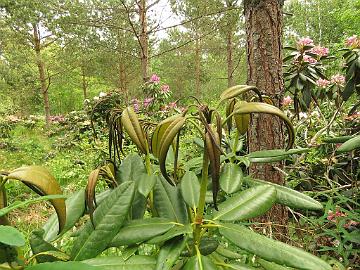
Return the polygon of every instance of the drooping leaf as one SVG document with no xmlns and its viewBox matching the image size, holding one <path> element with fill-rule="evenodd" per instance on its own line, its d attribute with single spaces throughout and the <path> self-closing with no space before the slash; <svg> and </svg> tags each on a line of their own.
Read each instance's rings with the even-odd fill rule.
<svg viewBox="0 0 360 270">
<path fill-rule="evenodd" d="M 257 186 L 246 190 L 239 193 L 228 199 L 224 202 L 219 205 L 219 211 L 214 214 L 214 220 L 229 220 L 229 221 L 250 219 L 263 214 L 270 209 L 275 202 L 276 196 L 276 188 L 267 186 Z"/>
<path fill-rule="evenodd" d="M 9 179 L 14 179 L 19 180 L 30 187 L 35 191 L 41 196 L 46 195 L 61 195 L 62 193 L 61 189 L 58 183 L 52 175 L 45 168 L 38 166 L 26 166 L 14 170 L 6 177 Z M 50 201 L 54 208 L 57 214 L 59 222 L 59 233 L 64 229 L 66 221 L 66 208 L 64 199 L 54 199 Z"/>
<path fill-rule="evenodd" d="M 239 165 L 232 163 L 226 163 L 223 168 L 222 172 L 220 175 L 220 181 L 219 179 L 221 189 L 225 191 L 226 193 L 231 194 L 237 192 L 241 187 L 243 177 L 243 173 Z"/>
<path fill-rule="evenodd" d="M 111 192 L 97 208 L 94 213 L 94 229 L 92 222 L 88 221 L 85 225 L 75 243 L 71 253 L 72 260 L 85 260 L 96 256 L 102 252 L 116 235 L 123 224 L 125 220 L 134 196 L 135 187 L 134 183 L 129 181 L 123 183 Z"/>
<path fill-rule="evenodd" d="M 257 179 L 245 178 L 245 181 L 249 186 L 268 185 L 276 188 L 276 202 L 290 207 L 296 209 L 320 210 L 324 209 L 323 208 L 322 204 L 314 199 L 302 193 L 289 188 L 284 186 L 278 185 L 274 183 L 269 182 Z"/>
<path fill-rule="evenodd" d="M 4 243 L 3 244 L 15 247 L 20 247 L 25 245 L 25 239 L 23 235 L 23 234 L 13 227 L 9 226 L 0 225 L 0 243 Z"/>
<path fill-rule="evenodd" d="M 338 153 L 342 153 L 349 152 L 356 149 L 360 148 L 360 135 L 358 135 L 355 137 L 350 139 L 344 143 L 338 148 L 337 148 L 336 152 Z"/>
<path fill-rule="evenodd" d="M 162 177 L 158 177 L 157 182 L 154 188 L 154 194 L 153 192 L 154 200 L 154 206 L 156 210 L 160 217 L 166 218 L 183 224 L 187 223 L 188 218 L 186 205 L 183 199 L 179 188 L 171 185 Z"/>
<path fill-rule="evenodd" d="M 280 265 L 284 265 L 304 270 L 332 270 L 331 266 L 324 261 L 309 253 L 281 242 L 271 239 L 247 229 L 245 226 L 234 224 L 221 224 L 219 231 L 221 235 L 240 248 L 245 250 L 269 261 L 274 262 Z"/>
<path fill-rule="evenodd" d="M 85 192 L 83 189 L 69 196 L 65 201 L 66 207 L 66 223 L 64 228 L 61 234 L 63 234 L 72 228 L 73 228 L 77 221 L 83 216 L 85 209 Z M 45 241 L 52 241 L 56 239 L 58 230 L 59 230 L 59 225 L 57 217 L 54 213 L 48 220 L 43 227 L 45 232 L 43 237 Z"/>
<path fill-rule="evenodd" d="M 201 255 L 196 255 L 198 256 L 194 256 L 189 259 L 183 268 L 183 270 L 216 270 L 218 269 L 214 263 L 208 257 Z"/>
<path fill-rule="evenodd" d="M 122 113 L 121 118 L 121 122 L 125 130 L 128 134 L 132 141 L 134 142 L 141 152 L 145 154 L 148 153 L 149 149 L 147 142 L 147 138 L 143 129 L 140 124 L 139 120 L 136 114 L 131 106 L 128 106 Z"/>
<path fill-rule="evenodd" d="M 233 116 L 234 118 L 237 130 L 240 135 L 242 135 L 246 134 L 250 124 L 250 114 L 236 114 Z M 238 110 L 242 106 L 245 104 L 249 103 L 245 101 L 240 101 L 236 103 L 234 107 L 234 111 Z"/>
<path fill-rule="evenodd" d="M 159 254 L 157 258 L 156 266 L 155 270 L 170 270 L 176 262 L 178 259 L 181 253 L 184 249 L 186 246 L 186 237 L 182 237 L 179 239 L 175 238 L 168 241 L 161 247 Z"/>
<path fill-rule="evenodd" d="M 283 112 L 278 108 L 269 104 L 260 102 L 250 102 L 245 104 L 244 104 L 236 110 L 234 110 L 233 115 L 240 114 L 258 113 L 262 113 L 271 114 L 277 116 L 281 119 L 283 120 L 286 125 L 289 135 L 289 137 L 286 149 L 290 149 L 294 142 L 295 134 L 294 128 L 290 121 L 287 117 L 284 112 Z"/>
<path fill-rule="evenodd" d="M 200 185 L 197 177 L 195 173 L 191 171 L 187 171 L 184 175 L 181 181 L 180 187 L 182 196 L 184 200 L 188 205 L 189 207 L 196 208 L 198 204 L 199 200 L 200 192 Z"/>
<path fill-rule="evenodd" d="M 182 226 L 177 225 L 164 234 L 162 235 L 157 236 L 148 241 L 147 243 L 152 244 L 156 244 L 164 242 L 180 235 L 188 235 L 192 234 L 192 229 L 191 224 L 186 224 L 188 225 Z"/>
<path fill-rule="evenodd" d="M 120 257 L 102 257 L 91 259 L 86 260 L 82 262 L 88 266 L 96 267 L 94 269 L 109 270 L 155 270 L 156 260 L 150 256 L 136 255 L 131 257 L 127 260 L 125 260 Z"/>
<path fill-rule="evenodd" d="M 86 205 L 88 208 L 90 216 L 91 221 L 93 222 L 93 213 L 95 209 L 95 191 L 96 185 L 98 181 L 100 172 L 100 168 L 93 170 L 90 174 L 88 178 L 88 182 L 86 187 L 85 190 Z"/>
<path fill-rule="evenodd" d="M 114 237 L 109 246 L 118 247 L 127 245 L 131 245 L 143 242 L 155 237 L 168 231 L 176 225 L 170 220 L 163 218 L 158 218 L 153 218 L 132 220 L 126 223 L 120 230 L 118 234 Z"/>
<path fill-rule="evenodd" d="M 247 156 L 249 158 L 250 162 L 256 163 L 260 163 L 275 162 L 280 161 L 286 159 L 289 155 L 305 153 L 305 152 L 309 152 L 311 150 L 308 148 L 302 148 L 300 149 L 293 149 L 285 150 L 281 149 L 265 150 L 257 151 L 249 153 Z"/>
<path fill-rule="evenodd" d="M 232 87 L 231 87 L 222 92 L 222 93 L 220 96 L 220 103 L 225 100 L 227 99 L 231 99 L 248 92 L 251 91 L 255 92 L 259 97 L 261 101 L 261 93 L 258 89 L 258 88 L 254 86 L 244 85 L 237 85 Z"/>
</svg>

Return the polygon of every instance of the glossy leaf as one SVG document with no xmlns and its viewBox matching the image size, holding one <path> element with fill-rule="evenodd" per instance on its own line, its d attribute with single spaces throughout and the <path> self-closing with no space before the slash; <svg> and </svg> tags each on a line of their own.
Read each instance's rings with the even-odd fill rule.
<svg viewBox="0 0 360 270">
<path fill-rule="evenodd" d="M 243 177 L 243 173 L 239 165 L 232 163 L 226 163 L 223 168 L 222 172 L 220 176 L 220 185 L 221 189 L 225 191 L 226 193 L 231 194 L 237 192 L 241 187 Z"/>
<path fill-rule="evenodd" d="M 188 218 L 186 205 L 183 199 L 180 191 L 178 187 L 171 186 L 163 177 L 158 177 L 157 182 L 154 188 L 153 194 L 154 196 L 154 206 L 159 216 L 160 217 L 167 218 L 173 221 L 184 224 L 187 223 Z"/>
<path fill-rule="evenodd" d="M 218 270 L 218 269 L 214 263 L 208 257 L 201 255 L 196 255 L 198 256 L 194 256 L 189 259 L 183 268 L 183 270 Z"/>
<path fill-rule="evenodd" d="M 355 137 L 350 139 L 344 143 L 338 148 L 337 148 L 336 152 L 338 153 L 342 153 L 349 152 L 356 149 L 360 148 L 360 135 L 358 135 Z"/>
<path fill-rule="evenodd" d="M 322 204 L 309 196 L 284 186 L 279 185 L 269 182 L 261 180 L 255 179 L 245 178 L 245 182 L 251 186 L 263 185 L 267 185 L 275 187 L 276 191 L 276 202 L 290 207 L 296 209 L 321 210 L 323 209 Z"/>
<path fill-rule="evenodd" d="M 154 270 L 155 268 L 156 260 L 152 257 L 148 256 L 136 255 L 131 257 L 127 260 L 124 260 L 120 257 L 102 257 L 86 260 L 82 262 L 87 265 L 95 267 L 95 269 L 108 270 Z"/>
<path fill-rule="evenodd" d="M 259 97 L 261 100 L 261 93 L 255 86 L 243 85 L 237 85 L 232 87 L 231 87 L 222 92 L 220 96 L 220 103 L 225 100 L 234 98 L 239 96 L 250 91 L 254 91 Z"/>
<path fill-rule="evenodd" d="M 75 226 L 79 219 L 83 216 L 85 209 L 85 190 L 81 190 L 68 197 L 65 202 L 66 206 L 66 223 L 64 228 L 61 234 L 63 234 Z M 44 238 L 45 241 L 54 241 L 57 236 L 59 225 L 57 217 L 54 213 L 48 220 L 43 227 L 45 231 Z"/>
<path fill-rule="evenodd" d="M 131 204 L 133 200 L 135 187 L 133 182 L 125 182 L 112 191 L 97 208 L 94 213 L 94 229 L 92 222 L 88 221 L 84 226 L 85 226 L 82 230 L 74 245 L 71 255 L 72 260 L 82 260 L 94 257 L 101 253 L 108 245 L 118 232 L 127 216 Z"/>
<path fill-rule="evenodd" d="M 40 253 L 51 251 L 61 252 L 60 250 L 56 248 L 51 244 L 47 242 L 43 239 L 44 234 L 44 230 L 37 230 L 32 232 L 30 239 L 30 243 L 31 249 L 33 254 L 36 255 Z M 38 263 L 44 262 L 48 262 L 59 261 L 59 259 L 55 257 L 48 255 L 39 255 L 35 257 Z"/>
<path fill-rule="evenodd" d="M 131 245 L 143 242 L 148 240 L 158 235 L 162 234 L 166 232 L 176 225 L 170 220 L 162 218 L 149 218 L 147 219 L 132 220 L 128 222 L 121 228 L 119 232 L 113 239 L 109 245 L 110 246 L 118 247 L 127 245 Z"/>
<path fill-rule="evenodd" d="M 278 108 L 269 104 L 264 103 L 260 102 L 251 102 L 244 104 L 236 110 L 234 110 L 233 115 L 240 114 L 258 113 L 262 113 L 271 114 L 277 116 L 281 119 L 283 120 L 286 125 L 289 135 L 288 143 L 286 149 L 290 149 L 294 142 L 295 136 L 295 132 L 290 120 L 287 117 L 283 111 L 282 111 Z"/>
<path fill-rule="evenodd" d="M 144 196 L 146 198 L 155 185 L 157 181 L 158 176 L 156 175 L 148 175 L 144 173 L 139 176 L 138 188 L 138 192 Z"/>
<path fill-rule="evenodd" d="M 42 167 L 38 166 L 27 166 L 16 169 L 10 173 L 7 177 L 9 179 L 15 179 L 19 180 L 30 187 L 37 193 L 41 196 L 46 195 L 61 195 L 62 193 L 60 186 L 53 176 L 51 175 L 49 171 Z M 54 208 L 57 214 L 59 222 L 59 233 L 64 229 L 66 221 L 66 208 L 64 199 L 54 199 L 50 201 Z"/>
<path fill-rule="evenodd" d="M 101 268 L 96 267 L 80 262 L 53 262 L 51 263 L 43 263 L 32 266 L 26 268 L 26 270 L 100 270 Z"/>
<path fill-rule="evenodd" d="M 169 270 L 173 268 L 171 267 L 175 264 L 184 248 L 186 247 L 186 239 L 188 239 L 184 237 L 181 239 L 174 239 L 170 240 L 163 245 L 160 250 L 158 257 L 157 256 L 156 270 Z"/>
<path fill-rule="evenodd" d="M 124 159 L 119 167 L 119 176 L 121 180 L 121 182 L 130 181 L 135 181 L 137 182 L 142 174 L 146 174 L 146 169 L 144 165 L 143 159 L 137 154 L 136 153 L 132 153 L 128 155 L 127 155 L 125 159 Z"/>
<path fill-rule="evenodd" d="M 198 205 L 200 193 L 200 186 L 198 178 L 195 173 L 191 171 L 187 171 L 182 178 L 180 186 L 181 190 L 182 197 L 189 207 L 196 208 Z"/>
<path fill-rule="evenodd" d="M 275 202 L 276 196 L 276 190 L 274 187 L 264 186 L 257 186 L 241 192 L 228 199 L 224 202 L 219 205 L 219 211 L 214 214 L 214 220 L 230 220 L 228 221 L 243 220 L 249 219 L 263 214 L 269 210 Z"/>
<path fill-rule="evenodd" d="M 162 235 L 157 236 L 148 241 L 147 243 L 152 244 L 156 244 L 164 242 L 180 235 L 188 235 L 192 234 L 193 231 L 192 230 L 191 224 L 186 224 L 188 225 L 182 226 L 177 225 L 164 234 Z"/>
<path fill-rule="evenodd" d="M 17 247 L 20 247 L 25 245 L 25 239 L 21 232 L 20 232 L 16 229 L 14 227 L 8 226 L 0 225 L 0 243 L 2 243 L 6 245 Z"/>
<path fill-rule="evenodd" d="M 292 267 L 304 270 L 332 270 L 331 266 L 324 261 L 309 253 L 281 242 L 271 239 L 247 229 L 245 226 L 234 224 L 221 224 L 219 231 L 221 235 L 222 235 L 235 245 L 266 260 L 274 262 L 278 264 Z"/>
</svg>

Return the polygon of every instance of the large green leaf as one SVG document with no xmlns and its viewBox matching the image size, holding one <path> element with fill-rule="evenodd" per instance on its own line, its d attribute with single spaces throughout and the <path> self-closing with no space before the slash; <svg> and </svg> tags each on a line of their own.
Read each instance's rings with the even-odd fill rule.
<svg viewBox="0 0 360 270">
<path fill-rule="evenodd" d="M 135 153 L 130 153 L 132 154 L 127 155 L 125 159 L 124 159 L 119 167 L 119 174 L 121 181 L 121 182 L 130 181 L 136 181 L 140 180 L 140 176 L 143 174 L 146 174 L 146 170 L 144 165 L 143 160 L 139 155 Z"/>
<path fill-rule="evenodd" d="M 2 243 L 6 245 L 17 247 L 20 247 L 25 245 L 25 239 L 21 232 L 20 232 L 16 229 L 10 226 L 6 226 L 0 225 L 0 243 Z"/>
<path fill-rule="evenodd" d="M 138 188 L 138 192 L 144 196 L 146 198 L 155 185 L 158 177 L 157 175 L 149 175 L 144 173 L 139 176 Z"/>
<path fill-rule="evenodd" d="M 76 223 L 83 215 L 85 210 L 85 190 L 81 190 L 76 192 L 66 199 L 65 203 L 66 205 L 66 223 L 64 228 L 61 234 L 62 234 L 73 228 Z M 45 232 L 44 237 L 43 235 L 45 241 L 54 241 L 57 236 L 59 225 L 58 220 L 55 214 L 53 214 L 44 225 L 43 228 Z"/>
<path fill-rule="evenodd" d="M 324 261 L 309 253 L 281 242 L 268 238 L 267 237 L 256 233 L 248 229 L 244 226 L 235 224 L 222 224 L 218 232 L 231 242 L 242 249 L 275 263 L 305 270 L 332 270 L 331 266 Z"/>
<path fill-rule="evenodd" d="M 201 255 L 196 255 L 198 256 L 194 256 L 189 259 L 183 268 L 183 270 L 218 270 L 218 269 L 214 263 L 208 257 Z"/>
<path fill-rule="evenodd" d="M 196 208 L 198 205 L 200 194 L 200 186 L 199 181 L 195 173 L 191 171 L 187 171 L 184 175 L 181 181 L 180 187 L 181 189 L 181 193 L 184 200 L 188 205 L 189 207 Z"/>
<path fill-rule="evenodd" d="M 360 135 L 359 135 L 355 137 L 350 139 L 344 143 L 338 148 L 337 148 L 336 152 L 339 153 L 349 152 L 358 148 L 360 148 Z"/>
<path fill-rule="evenodd" d="M 43 239 L 44 231 L 44 230 L 40 229 L 42 230 L 37 230 L 32 232 L 30 239 L 30 244 L 32 252 L 35 255 L 45 252 L 52 251 L 60 252 L 60 250 L 56 248 L 52 245 Z M 37 262 L 41 263 L 42 262 L 49 262 L 58 261 L 60 260 L 52 256 L 46 255 L 40 255 L 36 257 Z"/>
<path fill-rule="evenodd" d="M 24 268 L 27 270 L 99 270 L 103 268 L 96 267 L 80 262 L 54 262 L 52 263 L 44 263 L 38 264 L 34 266 Z"/>
<path fill-rule="evenodd" d="M 228 199 L 224 202 L 219 205 L 219 211 L 214 214 L 214 220 L 243 220 L 253 218 L 263 214 L 271 208 L 275 201 L 276 197 L 276 190 L 274 187 L 264 186 L 257 186 L 241 192 Z"/>
<path fill-rule="evenodd" d="M 6 177 L 9 179 L 15 179 L 19 180 L 30 187 L 40 195 L 61 195 L 62 193 L 60 186 L 53 176 L 51 175 L 49 171 L 42 167 L 38 166 L 26 166 L 14 170 Z M 54 208 L 57 214 L 60 226 L 59 233 L 64 229 L 66 221 L 66 208 L 64 199 L 54 199 L 50 201 Z"/>
<path fill-rule="evenodd" d="M 236 109 L 230 116 L 233 116 L 237 114 L 261 113 L 264 113 L 274 115 L 279 117 L 279 118 L 283 120 L 286 125 L 289 135 L 288 143 L 286 149 L 290 149 L 294 142 L 295 136 L 295 132 L 291 122 L 287 117 L 284 112 L 283 112 L 278 108 L 272 105 L 266 103 L 258 102 L 249 102 Z"/>
<path fill-rule="evenodd" d="M 258 89 L 258 88 L 254 86 L 244 85 L 235 85 L 237 86 L 233 86 L 223 91 L 220 96 L 220 103 L 225 100 L 234 98 L 244 94 L 250 91 L 254 91 L 259 97 L 261 100 L 261 93 Z"/>
<path fill-rule="evenodd" d="M 121 228 L 119 232 L 114 238 L 108 246 L 120 247 L 119 246 L 131 245 L 145 241 L 150 239 L 158 235 L 162 234 L 166 232 L 170 229 L 175 226 L 174 222 L 168 219 L 162 218 L 151 218 L 145 219 L 133 220 L 128 222 Z"/>
<path fill-rule="evenodd" d="M 193 233 L 191 224 L 186 224 L 185 226 L 181 225 L 177 225 L 164 234 L 157 236 L 148 241 L 147 243 L 152 244 L 156 244 L 164 242 L 180 235 L 189 235 Z"/>
<path fill-rule="evenodd" d="M 181 253 L 184 249 L 186 245 L 186 237 L 181 238 L 183 239 L 172 239 L 167 242 L 162 246 L 158 256 L 155 270 L 169 270 L 173 268 L 171 267 L 175 264 L 179 257 Z"/>
<path fill-rule="evenodd" d="M 137 256 L 131 256 L 128 260 L 124 260 L 120 257 L 103 257 L 91 259 L 82 262 L 90 266 L 96 266 L 96 269 L 107 270 L 154 270 L 156 262 L 155 258 L 148 256 L 135 255 Z"/>
<path fill-rule="evenodd" d="M 314 199 L 300 192 L 294 190 L 287 187 L 268 182 L 262 180 L 246 178 L 245 181 L 248 185 L 252 186 L 265 185 L 269 185 L 275 187 L 276 191 L 276 202 L 296 209 L 321 210 L 323 209 L 322 204 Z"/>
<path fill-rule="evenodd" d="M 239 165 L 232 163 L 228 163 L 224 165 L 222 172 L 220 176 L 220 186 L 226 193 L 231 194 L 237 192 L 241 187 L 243 177 L 243 173 Z"/>
<path fill-rule="evenodd" d="M 265 260 L 261 259 L 259 259 L 257 260 L 262 267 L 266 270 L 292 270 L 295 268 L 291 268 L 283 266 L 282 266 L 273 262 L 269 262 Z"/>
<path fill-rule="evenodd" d="M 277 162 L 285 159 L 290 155 L 295 154 L 299 154 L 304 153 L 310 151 L 310 149 L 308 148 L 303 148 L 299 149 L 291 149 L 287 150 L 279 149 L 268 150 L 256 151 L 248 154 L 247 157 L 249 158 L 250 162 L 257 163 Z"/>
<path fill-rule="evenodd" d="M 84 226 L 85 226 L 81 231 L 80 235 L 76 240 L 71 255 L 72 260 L 83 260 L 95 257 L 103 251 L 108 245 L 118 232 L 127 216 L 131 204 L 133 200 L 135 187 L 134 183 L 129 181 L 123 183 L 111 192 L 97 208 L 94 213 L 94 229 L 92 222 L 88 221 Z"/>
<path fill-rule="evenodd" d="M 167 218 L 172 220 L 183 224 L 187 223 L 188 218 L 186 205 L 183 199 L 180 191 L 178 187 L 170 185 L 163 177 L 159 177 L 156 184 L 154 188 L 154 206 L 156 210 L 160 217 Z"/>
</svg>

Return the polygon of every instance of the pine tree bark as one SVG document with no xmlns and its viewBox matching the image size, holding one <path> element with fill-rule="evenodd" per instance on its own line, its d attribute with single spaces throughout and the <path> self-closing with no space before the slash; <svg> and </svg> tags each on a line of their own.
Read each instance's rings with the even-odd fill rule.
<svg viewBox="0 0 360 270">
<path fill-rule="evenodd" d="M 284 86 L 282 71 L 282 30 L 283 26 L 282 7 L 282 2 L 278 0 L 244 0 L 244 9 L 247 39 L 247 49 L 248 85 L 255 85 L 267 95 L 271 97 L 276 106 L 280 106 L 283 94 Z M 283 148 L 284 144 L 283 126 L 280 120 L 276 117 L 262 114 L 253 116 L 251 122 L 251 127 L 248 134 L 249 140 L 249 152 L 270 149 Z M 265 216 L 261 217 L 258 221 L 268 224 L 267 229 L 267 234 L 271 234 L 276 238 L 286 242 L 288 214 L 285 207 L 276 205 Z M 253 164 L 250 168 L 250 172 L 253 177 L 265 180 L 282 185 L 284 184 L 284 177 L 279 171 L 274 169 L 274 166 L 282 168 L 282 163 L 276 164 Z"/>
<path fill-rule="evenodd" d="M 34 48 L 36 56 L 36 61 L 38 68 L 39 74 L 39 78 L 41 90 L 43 97 L 45 116 L 46 124 L 49 125 L 50 123 L 50 109 L 48 92 L 48 88 L 46 80 L 45 71 L 45 65 L 42 59 L 41 52 L 41 43 L 39 30 L 37 25 L 33 23 L 33 28 Z"/>
<path fill-rule="evenodd" d="M 139 10 L 139 16 L 141 29 L 140 38 L 141 56 L 140 54 L 141 61 L 141 65 L 142 77 L 144 82 L 147 82 L 149 77 L 148 73 L 149 59 L 148 38 L 147 19 L 146 12 L 147 14 L 146 0 L 140 0 L 138 4 Z"/>
</svg>

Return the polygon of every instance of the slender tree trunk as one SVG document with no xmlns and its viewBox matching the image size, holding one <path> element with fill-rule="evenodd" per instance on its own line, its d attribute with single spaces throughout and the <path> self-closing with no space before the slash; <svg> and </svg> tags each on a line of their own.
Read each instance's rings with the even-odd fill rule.
<svg viewBox="0 0 360 270">
<path fill-rule="evenodd" d="M 142 77 L 144 82 L 148 81 L 148 75 L 149 60 L 148 49 L 148 36 L 147 21 L 147 17 L 146 0 L 140 0 L 139 5 L 138 3 L 139 9 L 139 16 L 141 28 L 140 38 L 141 54 L 141 65 Z"/>
<path fill-rule="evenodd" d="M 87 99 L 87 88 L 88 84 L 86 78 L 85 69 L 82 65 L 81 69 L 82 83 L 82 84 L 84 99 L 84 100 Z"/>
<path fill-rule="evenodd" d="M 45 115 L 46 124 L 48 125 L 50 122 L 50 110 L 48 92 L 48 87 L 46 82 L 45 69 L 45 65 L 42 59 L 41 52 L 41 43 L 39 30 L 37 25 L 33 23 L 33 32 L 34 44 L 34 48 L 36 55 L 36 60 L 38 68 L 39 74 L 39 79 L 41 87 L 41 93 L 42 91 L 44 105 Z"/>
<path fill-rule="evenodd" d="M 195 91 L 198 97 L 199 97 L 201 93 L 201 88 L 200 90 L 201 84 L 200 80 L 201 72 L 201 51 L 200 42 L 200 38 L 197 37 L 196 39 L 195 46 Z"/>
<path fill-rule="evenodd" d="M 283 26 L 282 5 L 278 0 L 244 0 L 244 6 L 247 40 L 247 53 L 248 85 L 255 85 L 273 99 L 276 106 L 280 106 L 280 102 L 282 98 L 284 87 L 282 72 L 282 30 Z M 276 117 L 262 114 L 253 116 L 249 133 L 249 152 L 267 149 L 283 148 L 284 144 L 283 126 L 280 120 Z M 277 205 L 271 209 L 267 215 L 259 219 L 262 222 L 268 222 L 268 233 L 274 235 L 277 239 L 286 240 L 288 215 L 286 209 L 282 206 Z M 279 171 L 274 169 L 274 166 L 282 168 L 282 163 L 277 164 L 253 164 L 250 169 L 250 173 L 256 178 L 262 179 L 282 185 L 284 184 L 284 177 Z M 272 227 L 271 222 L 274 223 Z"/>
<path fill-rule="evenodd" d="M 233 63 L 233 43 L 232 39 L 233 35 L 233 32 L 229 26 L 227 34 L 227 77 L 228 87 L 234 86 L 234 81 L 233 74 L 234 70 Z"/>
</svg>

